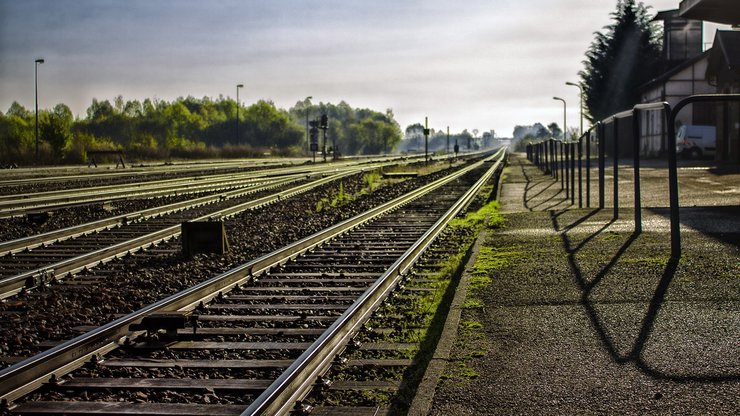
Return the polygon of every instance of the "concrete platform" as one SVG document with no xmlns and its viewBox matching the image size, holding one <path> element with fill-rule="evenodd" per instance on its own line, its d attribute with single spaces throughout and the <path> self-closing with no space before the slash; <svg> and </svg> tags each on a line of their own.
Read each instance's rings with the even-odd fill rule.
<svg viewBox="0 0 740 416">
<path fill-rule="evenodd" d="M 437 356 L 444 367 L 433 398 L 427 406 L 415 406 L 415 414 L 449 415 L 572 414 L 736 414 L 740 412 L 740 178 L 739 170 L 687 167 L 680 170 L 682 256 L 678 262 L 669 257 L 667 170 L 658 164 L 642 170 L 643 232 L 634 233 L 632 190 L 634 179 L 630 166 L 620 166 L 620 211 L 615 219 L 611 197 L 611 178 L 607 176 L 606 208 L 579 208 L 566 198 L 559 182 L 545 175 L 518 153 L 510 157 L 500 199 L 506 218 L 506 228 L 486 231 L 480 240 L 478 263 L 472 260 L 462 284 L 477 282 L 457 306 L 461 316 L 449 356 Z M 592 205 L 598 202 L 594 169 L 591 198 Z"/>
</svg>

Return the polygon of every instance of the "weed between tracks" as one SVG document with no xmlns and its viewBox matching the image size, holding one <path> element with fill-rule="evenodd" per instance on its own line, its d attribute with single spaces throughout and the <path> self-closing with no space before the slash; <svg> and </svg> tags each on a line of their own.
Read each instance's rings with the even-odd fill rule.
<svg viewBox="0 0 740 416">
<path fill-rule="evenodd" d="M 383 180 L 380 174 L 375 170 L 364 175 L 362 181 L 364 184 L 363 188 L 356 194 L 345 193 L 343 183 L 344 182 L 340 181 L 338 190 L 330 189 L 325 196 L 316 203 L 316 213 L 319 213 L 325 210 L 345 205 L 355 200 L 360 196 L 369 194 L 373 192 L 383 184 Z"/>
</svg>

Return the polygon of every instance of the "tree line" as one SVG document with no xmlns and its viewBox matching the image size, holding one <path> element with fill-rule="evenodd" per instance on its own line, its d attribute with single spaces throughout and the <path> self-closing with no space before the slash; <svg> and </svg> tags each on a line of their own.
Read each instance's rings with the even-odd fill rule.
<svg viewBox="0 0 740 416">
<path fill-rule="evenodd" d="M 460 150 L 477 150 L 494 146 L 494 140 L 495 134 L 494 130 L 483 132 L 479 135 L 480 131 L 477 128 L 470 131 L 464 128 L 462 132 L 453 132 L 448 135 L 446 130 L 437 130 L 430 128 L 429 134 L 426 145 L 429 152 L 452 152 L 456 143 Z M 399 147 L 399 151 L 414 152 L 424 152 L 425 148 L 424 126 L 420 123 L 416 123 L 408 126 L 405 130 L 405 139 Z"/>
<path fill-rule="evenodd" d="M 208 98 L 181 97 L 172 101 L 158 100 L 125 100 L 119 95 L 113 101 L 93 99 L 84 117 L 74 117 L 69 107 L 61 102 L 52 108 L 39 111 L 39 141 L 38 145 L 39 163 L 85 163 L 88 150 L 119 150 L 136 159 L 151 159 L 215 157 L 254 157 L 268 152 L 274 155 L 295 156 L 305 154 L 306 148 L 305 125 L 307 116 L 312 119 L 324 114 L 329 115 L 328 143 L 336 143 L 339 151 L 344 154 L 382 153 L 383 149 L 392 150 L 401 140 L 401 131 L 390 110 L 383 113 L 367 109 L 353 108 L 343 101 L 337 105 L 326 103 L 313 104 L 309 99 L 297 102 L 295 106 L 287 110 L 277 108 L 272 101 L 262 100 L 250 105 L 239 105 L 231 98 Z M 22 164 L 34 162 L 36 158 L 35 114 L 14 101 L 6 113 L 0 112 L 0 162 Z"/>
</svg>

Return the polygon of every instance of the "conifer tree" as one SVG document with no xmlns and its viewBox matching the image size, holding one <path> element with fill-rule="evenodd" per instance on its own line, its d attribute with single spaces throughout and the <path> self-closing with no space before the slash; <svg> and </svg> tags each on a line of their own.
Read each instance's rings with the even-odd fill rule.
<svg viewBox="0 0 740 416">
<path fill-rule="evenodd" d="M 642 3 L 637 3 L 633 0 L 618 0 L 617 9 L 612 15 L 613 23 L 605 27 L 605 32 L 595 32 L 596 37 L 586 54 L 584 69 L 579 72 L 584 88 L 585 104 L 591 121 L 598 121 L 615 113 L 629 109 L 640 101 L 638 87 L 656 76 L 661 69 L 661 55 L 660 30 L 654 26 L 647 9 Z"/>
</svg>

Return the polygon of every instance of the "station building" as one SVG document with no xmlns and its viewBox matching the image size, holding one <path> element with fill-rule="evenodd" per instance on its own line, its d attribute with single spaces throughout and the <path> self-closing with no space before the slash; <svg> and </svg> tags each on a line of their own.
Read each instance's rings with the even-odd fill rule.
<svg viewBox="0 0 740 416">
<path fill-rule="evenodd" d="M 682 0 L 678 9 L 659 12 L 654 19 L 663 22 L 663 58 L 666 69 L 664 73 L 640 87 L 641 102 L 668 102 L 672 107 L 686 97 L 697 94 L 740 93 L 740 29 L 740 9 L 735 0 Z M 715 160 L 740 164 L 740 103 L 694 103 L 684 108 L 677 117 L 677 125 L 693 125 L 716 126 L 716 147 Z M 641 134 L 640 153 L 649 157 L 664 154 L 666 145 L 673 145 L 673 140 L 664 140 L 667 133 L 665 117 L 660 111 L 641 112 Z M 704 21 L 732 25 L 732 30 L 718 30 L 706 37 L 704 31 Z M 711 48 L 704 50 L 706 38 L 713 39 Z"/>
</svg>

